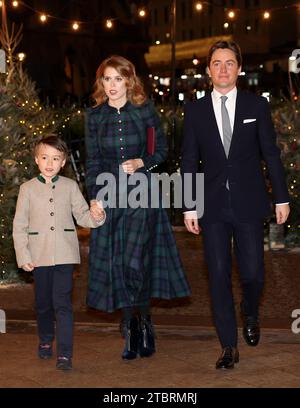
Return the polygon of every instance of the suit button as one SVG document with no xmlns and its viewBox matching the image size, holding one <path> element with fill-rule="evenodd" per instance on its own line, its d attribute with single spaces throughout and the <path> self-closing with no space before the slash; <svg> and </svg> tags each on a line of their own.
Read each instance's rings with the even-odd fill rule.
<svg viewBox="0 0 300 408">
<path fill-rule="evenodd" d="M 50 198 L 49 201 L 50 202 L 52 203 L 53 202 L 53 198 Z"/>
<path fill-rule="evenodd" d="M 55 229 L 53 226 L 49 229 L 52 231 L 56 230 Z"/>
<path fill-rule="evenodd" d="M 52 212 L 51 211 L 50 216 L 54 216 L 54 212 Z"/>
<path fill-rule="evenodd" d="M 51 189 L 55 189 L 55 185 L 51 187 L 53 188 Z"/>
</svg>

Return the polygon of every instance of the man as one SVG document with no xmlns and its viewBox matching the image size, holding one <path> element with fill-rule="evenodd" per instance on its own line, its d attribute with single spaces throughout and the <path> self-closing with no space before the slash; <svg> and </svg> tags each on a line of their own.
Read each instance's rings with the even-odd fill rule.
<svg viewBox="0 0 300 408">
<path fill-rule="evenodd" d="M 263 258 L 264 252 L 263 219 L 270 214 L 270 206 L 260 159 L 265 160 L 271 181 L 277 224 L 284 224 L 289 214 L 289 198 L 285 180 L 284 171 L 280 158 L 280 150 L 276 145 L 276 136 L 272 123 L 268 103 L 265 98 L 237 90 L 236 83 L 241 70 L 242 59 L 239 46 L 233 42 L 219 41 L 211 47 L 208 57 L 208 72 L 213 85 L 213 91 L 200 100 L 187 104 L 185 111 L 182 168 L 183 175 L 191 172 L 194 178 L 199 169 L 199 162 L 204 176 L 204 213 L 200 223 L 203 234 L 205 256 L 207 260 L 214 318 L 218 336 L 222 347 L 222 352 L 216 364 L 216 368 L 232 369 L 239 360 L 237 345 L 237 327 L 231 282 L 231 253 L 232 239 L 239 266 L 243 295 L 241 307 L 244 319 L 243 335 L 248 345 L 255 346 L 259 343 L 260 331 L 258 317 L 259 298 L 263 287 L 264 273 Z M 197 235 L 200 231 L 197 215 L 193 208 L 185 208 L 184 219 L 187 230 Z M 195 196 L 196 183 L 193 178 L 193 195 Z"/>
</svg>

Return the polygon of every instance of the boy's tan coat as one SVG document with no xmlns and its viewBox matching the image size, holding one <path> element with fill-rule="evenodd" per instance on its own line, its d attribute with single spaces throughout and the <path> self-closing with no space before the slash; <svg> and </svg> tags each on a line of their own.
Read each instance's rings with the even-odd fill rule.
<svg viewBox="0 0 300 408">
<path fill-rule="evenodd" d="M 17 262 L 19 267 L 27 263 L 32 263 L 36 266 L 47 266 L 61 264 L 73 264 L 80 263 L 80 257 L 78 239 L 72 215 L 73 214 L 78 224 L 84 227 L 98 227 L 105 222 L 99 223 L 94 221 L 90 214 L 88 205 L 75 181 L 62 176 L 56 177 L 56 181 L 51 183 L 43 183 L 40 176 L 21 185 L 17 202 L 16 212 L 13 223 L 13 236 Z"/>
</svg>

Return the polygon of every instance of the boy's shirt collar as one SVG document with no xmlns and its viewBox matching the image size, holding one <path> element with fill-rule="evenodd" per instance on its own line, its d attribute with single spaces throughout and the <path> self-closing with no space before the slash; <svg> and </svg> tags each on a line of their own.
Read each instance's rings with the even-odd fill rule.
<svg viewBox="0 0 300 408">
<path fill-rule="evenodd" d="M 43 177 L 40 173 L 37 177 L 38 180 L 43 183 L 46 184 L 46 181 L 44 177 Z M 59 176 L 57 175 L 55 176 L 51 179 L 52 184 L 53 183 L 56 182 L 59 178 Z"/>
</svg>

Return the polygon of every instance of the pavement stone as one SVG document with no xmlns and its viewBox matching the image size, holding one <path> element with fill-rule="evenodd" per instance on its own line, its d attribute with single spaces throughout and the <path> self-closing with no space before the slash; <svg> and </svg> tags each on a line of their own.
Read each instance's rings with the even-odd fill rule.
<svg viewBox="0 0 300 408">
<path fill-rule="evenodd" d="M 215 370 L 215 363 L 220 351 L 218 342 L 213 328 L 204 327 L 166 326 L 156 325 L 157 339 L 157 352 L 153 357 L 124 362 L 121 358 L 123 343 L 116 324 L 106 325 L 85 323 L 75 325 L 73 369 L 71 372 L 61 372 L 55 369 L 55 356 L 50 360 L 40 360 L 37 356 L 37 340 L 35 323 L 22 321 L 9 323 L 7 333 L 0 335 L 1 347 L 1 357 L 0 380 L 1 388 L 148 388 L 283 388 L 287 387 L 300 388 L 300 337 L 284 329 L 263 329 L 261 344 L 255 348 L 248 347 L 242 340 L 241 330 L 239 333 L 241 362 L 232 370 Z"/>
</svg>

